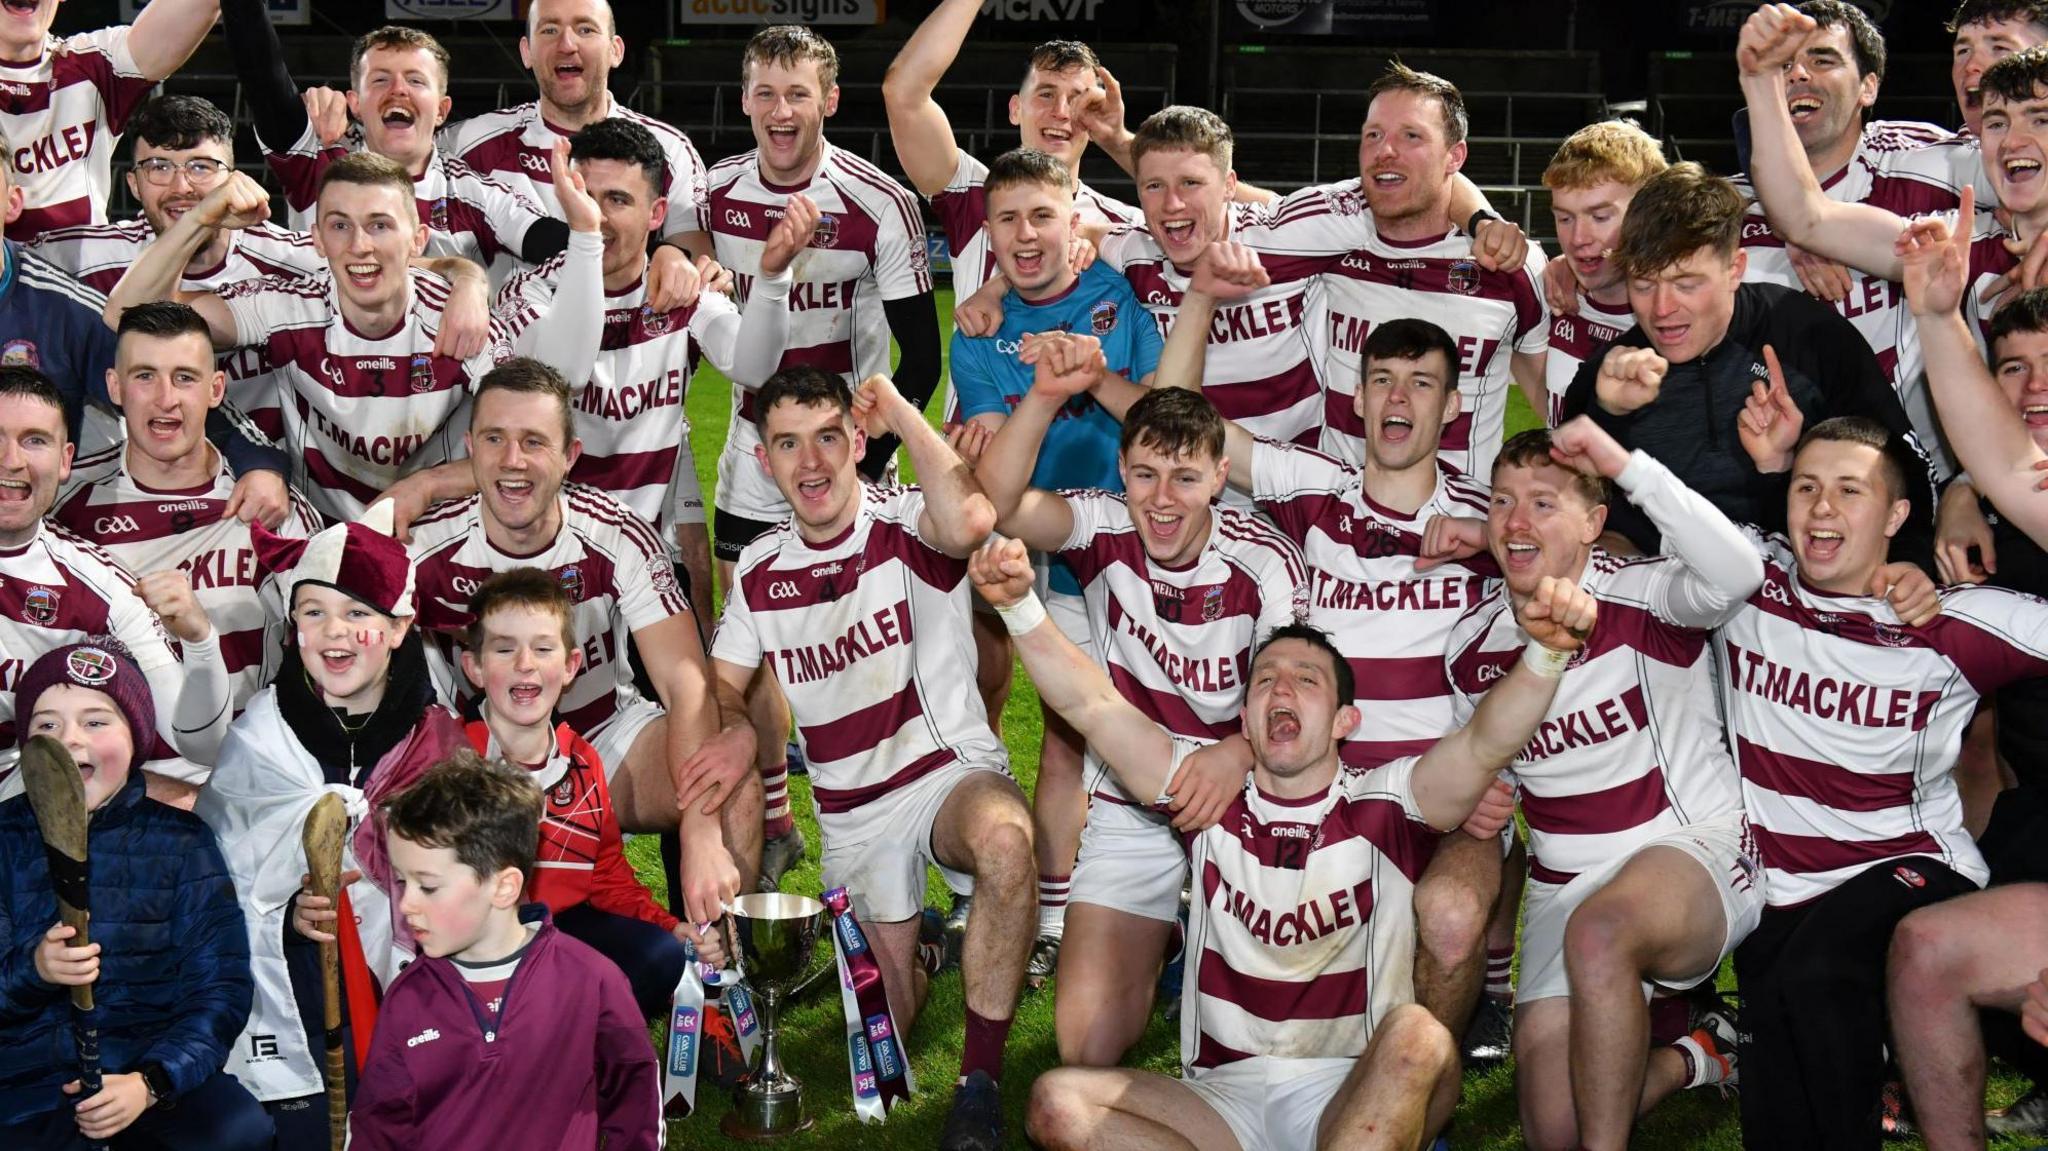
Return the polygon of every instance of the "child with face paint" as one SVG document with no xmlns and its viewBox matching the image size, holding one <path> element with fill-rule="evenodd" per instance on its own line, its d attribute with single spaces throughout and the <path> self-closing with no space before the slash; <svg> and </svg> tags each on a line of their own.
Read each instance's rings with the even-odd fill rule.
<svg viewBox="0 0 2048 1151">
<path fill-rule="evenodd" d="M 317 943 L 332 938 L 340 917 L 331 901 L 304 890 L 306 867 L 301 837 L 305 817 L 319 797 L 333 791 L 346 800 L 351 824 L 344 845 L 344 907 L 352 913 L 343 930 L 345 1000 L 353 984 L 360 1025 L 371 1009 L 361 990 L 386 985 L 417 950 L 394 907 L 392 870 L 372 810 L 465 741 L 459 721 L 436 701 L 420 640 L 413 628 L 413 573 L 404 547 L 389 535 L 392 505 L 380 501 L 357 523 L 335 525 L 302 542 L 253 533 L 266 601 L 284 609 L 286 640 L 277 678 L 250 701 L 227 735 L 216 772 L 196 808 L 222 841 L 247 922 L 255 998 L 243 1039 L 231 1049 L 227 1066 L 277 1117 L 281 1147 L 325 1141 L 326 1109 L 314 1096 L 325 1090 L 313 1043 L 321 1033 L 322 996 Z"/>
<path fill-rule="evenodd" d="M 250 1005 L 251 985 L 241 911 L 214 836 L 192 815 L 147 797 L 140 767 L 155 732 L 155 704 L 145 674 L 119 644 L 99 640 L 56 647 L 34 661 L 14 686 L 20 737 L 47 735 L 67 747 L 82 776 L 88 822 L 92 943 L 77 947 L 72 928 L 59 924 L 53 882 L 34 813 L 25 795 L 0 806 L 0 1022 L 0 1148 L 76 1148 L 85 1140 L 252 1151 L 272 1146 L 272 1120 L 221 1066 Z M 88 1098 L 79 1093 L 68 989 L 93 987 L 104 1085 Z"/>
</svg>

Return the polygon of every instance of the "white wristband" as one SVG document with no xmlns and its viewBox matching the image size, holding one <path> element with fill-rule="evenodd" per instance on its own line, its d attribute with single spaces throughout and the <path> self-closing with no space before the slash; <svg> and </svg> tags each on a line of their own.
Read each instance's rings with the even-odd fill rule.
<svg viewBox="0 0 2048 1151">
<path fill-rule="evenodd" d="M 1009 634 L 1013 636 L 1022 636 L 1033 630 L 1048 617 L 1042 603 L 1035 593 L 1027 591 L 1023 598 L 1011 605 L 996 605 L 995 609 L 1003 621 Z"/>
<path fill-rule="evenodd" d="M 1555 650 L 1531 639 L 1524 646 L 1521 657 L 1521 663 L 1536 675 L 1546 678 L 1559 679 L 1565 671 L 1573 656 L 1573 652 Z"/>
</svg>

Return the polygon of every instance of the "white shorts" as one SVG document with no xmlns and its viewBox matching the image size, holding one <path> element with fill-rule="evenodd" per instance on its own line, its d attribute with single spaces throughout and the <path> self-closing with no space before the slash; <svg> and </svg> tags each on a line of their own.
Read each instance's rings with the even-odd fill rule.
<svg viewBox="0 0 2048 1151">
<path fill-rule="evenodd" d="M 932 828 L 943 805 L 961 781 L 984 771 L 1008 777 L 1008 771 L 996 764 L 955 762 L 848 812 L 827 815 L 815 809 L 822 837 L 821 867 L 825 889 L 846 886 L 858 916 L 870 922 L 893 923 L 916 917 L 925 906 L 926 866 L 936 867 L 952 892 L 972 893 L 972 875 L 949 868 L 938 860 L 931 845 Z"/>
<path fill-rule="evenodd" d="M 638 697 L 631 705 L 617 709 L 612 716 L 600 723 L 584 736 L 601 760 L 608 784 L 616 775 L 642 731 L 650 724 L 665 717 L 665 710 L 659 702 Z"/>
<path fill-rule="evenodd" d="M 1165 816 L 1151 809 L 1091 796 L 1069 894 L 1069 903 L 1085 903 L 1157 921 L 1176 921 L 1188 872 L 1187 852 Z"/>
<path fill-rule="evenodd" d="M 1256 1056 L 1217 1067 L 1188 1072 L 1181 1081 L 1226 1121 L 1244 1151 L 1311 1151 L 1315 1146 L 1320 1123 L 1326 1109 L 1357 1063 L 1355 1058 L 1292 1058 Z"/>
<path fill-rule="evenodd" d="M 717 509 L 741 518 L 768 524 L 777 524 L 790 516 L 791 510 L 762 464 L 751 450 L 751 443 L 743 446 L 730 435 L 718 459 L 715 504 Z"/>
<path fill-rule="evenodd" d="M 1516 990 L 1518 1003 L 1569 995 L 1570 988 L 1564 955 L 1564 937 L 1571 914 L 1591 895 L 1606 885 L 1637 854 L 1649 847 L 1669 847 L 1683 852 L 1705 869 L 1719 895 L 1723 917 L 1723 940 L 1715 961 L 1690 977 L 1643 984 L 1646 1000 L 1659 988 L 1686 990 L 1713 977 L 1720 964 L 1757 925 L 1764 905 L 1763 873 L 1742 815 L 1673 830 L 1639 845 L 1633 852 L 1578 875 L 1564 885 L 1528 880 L 1521 945 L 1522 956 Z"/>
</svg>

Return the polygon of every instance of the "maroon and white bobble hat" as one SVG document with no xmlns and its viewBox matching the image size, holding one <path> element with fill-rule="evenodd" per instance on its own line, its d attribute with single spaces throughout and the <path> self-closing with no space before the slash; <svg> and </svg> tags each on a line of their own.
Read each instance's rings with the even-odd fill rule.
<svg viewBox="0 0 2048 1151">
<path fill-rule="evenodd" d="M 129 724 L 136 753 L 128 769 L 140 764 L 155 741 L 155 711 L 150 687 L 142 671 L 118 642 L 109 637 L 55 648 L 38 658 L 22 675 L 15 689 L 15 717 L 19 743 L 29 737 L 29 723 L 42 693 L 63 683 L 100 691 L 112 699 Z"/>
<path fill-rule="evenodd" d="M 390 500 L 380 500 L 370 506 L 358 522 L 333 525 L 304 540 L 277 537 L 259 524 L 250 525 L 260 575 L 274 574 L 288 614 L 292 595 L 299 584 L 310 582 L 333 588 L 392 617 L 413 616 L 415 573 L 406 548 L 393 537 L 394 505 Z"/>
</svg>

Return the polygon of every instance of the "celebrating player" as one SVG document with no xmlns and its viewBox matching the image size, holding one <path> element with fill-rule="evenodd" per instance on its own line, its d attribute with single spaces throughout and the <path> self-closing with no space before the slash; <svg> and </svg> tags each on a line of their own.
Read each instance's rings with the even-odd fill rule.
<svg viewBox="0 0 2048 1151">
<path fill-rule="evenodd" d="M 0 500 L 0 669 L 15 676 L 40 654 L 109 633 L 125 646 L 149 682 L 156 705 L 158 740 L 144 747 L 142 769 L 150 774 L 152 795 L 189 806 L 192 790 L 205 781 L 229 726 L 231 690 L 218 635 L 183 572 L 159 572 L 138 581 L 99 549 L 45 519 L 70 471 L 73 449 L 65 430 L 64 406 L 54 385 L 31 367 L 0 365 L 0 485 L 11 497 Z M 14 752 L 0 752 L 0 799 L 20 794 Z M 0 732 L 15 730 L 12 711 L 0 715 Z M 183 659 L 171 647 L 173 637 L 179 642 Z"/>
<path fill-rule="evenodd" d="M 0 113 L 0 136 L 11 144 L 5 166 L 23 194 L 20 214 L 6 219 L 6 238 L 25 243 L 49 228 L 106 222 L 113 150 L 133 109 L 160 83 L 175 73 L 204 40 L 220 12 L 219 0 L 176 0 L 137 12 L 131 22 L 60 40 L 49 33 L 62 0 L 34 0 L 12 4 L 0 21 L 0 74 L 8 83 L 9 106 Z"/>
<path fill-rule="evenodd" d="M 750 543 L 740 558 L 711 652 L 725 728 L 700 751 L 690 770 L 728 771 L 755 755 L 741 697 L 764 667 L 788 695 L 811 776 L 821 835 L 824 883 L 849 888 L 880 963 L 899 1032 L 908 1032 L 928 988 L 916 948 L 926 864 L 938 865 L 957 889 L 971 876 L 975 893 L 962 962 L 967 1020 L 961 1075 L 942 1148 L 1000 1146 L 1000 1105 L 995 1084 L 1033 933 L 1034 873 L 1029 812 L 971 684 L 974 652 L 969 630 L 965 558 L 994 526 L 994 510 L 962 460 L 885 377 L 870 377 L 852 397 L 838 376 L 815 368 L 783 368 L 764 385 L 756 399 L 757 462 L 792 508 L 792 519 Z M 904 441 L 922 488 L 867 486 L 855 470 L 869 437 L 886 433 Z"/>
<path fill-rule="evenodd" d="M 493 369 L 480 381 L 464 443 L 477 494 L 437 509 L 416 523 L 411 548 L 420 594 L 420 624 L 433 638 L 442 663 L 436 669 L 444 698 L 456 698 L 456 646 L 474 623 L 468 604 L 475 588 L 495 573 L 529 565 L 552 573 L 576 601 L 576 636 L 585 653 L 583 672 L 565 689 L 559 710 L 565 723 L 590 742 L 605 765 L 622 828 L 636 832 L 667 832 L 682 828 L 681 882 L 675 894 L 695 924 L 717 919 L 721 901 L 738 893 L 736 865 L 751 869 L 760 820 L 751 774 L 717 777 L 703 792 L 676 794 L 678 766 L 717 728 L 716 705 L 706 683 L 697 625 L 658 534 L 629 509 L 603 492 L 563 480 L 579 453 L 568 386 L 561 375 L 539 362 L 516 357 Z M 636 662 L 652 682 L 658 699 L 643 698 L 633 676 Z M 720 833 L 720 805 L 732 850 Z"/>
<path fill-rule="evenodd" d="M 1529 431 L 1510 439 L 1496 462 L 1485 536 L 1502 578 L 1453 631 L 1446 662 L 1462 716 L 1512 662 L 1522 642 L 1516 611 L 1551 577 L 1573 580 L 1600 604 L 1601 632 L 1568 670 L 1543 722 L 1512 764 L 1530 837 L 1530 870 L 1514 1033 L 1524 1139 L 1533 1148 L 1626 1148 L 1635 1119 L 1675 1090 L 1732 1081 L 1735 1029 L 1720 1015 L 1673 1045 L 1652 1047 L 1646 991 L 1682 991 L 1706 981 L 1755 924 L 1764 901 L 1735 773 L 1722 743 L 1713 697 L 1710 634 L 1762 581 L 1762 566 L 1740 530 L 1645 452 L 1628 452 L 1583 416 L 1553 432 Z M 1598 547 L 1611 482 L 1650 517 L 1664 535 L 1667 555 L 1618 560 Z"/>
<path fill-rule="evenodd" d="M 127 443 L 75 461 L 62 495 L 49 514 L 51 520 L 103 549 L 135 576 L 182 572 L 191 582 L 198 602 L 221 631 L 221 650 L 235 713 L 267 682 L 278 661 L 280 638 L 257 595 L 257 562 L 249 526 L 226 511 L 237 476 L 202 435 L 206 414 L 221 403 L 225 379 L 216 366 L 206 323 L 192 308 L 169 301 L 132 306 L 122 314 L 115 368 L 108 389 L 124 413 Z M 316 512 L 294 491 L 289 512 L 276 534 L 304 539 L 322 526 Z"/>
<path fill-rule="evenodd" d="M 1231 738 L 1252 651 L 1266 634 L 1302 619 L 1308 596 L 1308 571 L 1299 550 L 1278 531 L 1244 511 L 1211 507 L 1229 469 L 1222 418 L 1201 395 L 1176 388 L 1148 393 L 1125 411 L 1116 464 L 1125 496 L 1106 491 L 1049 492 L 1026 484 L 1050 425 L 1108 369 L 1092 338 L 1054 334 L 1025 338 L 1021 358 L 1036 368 L 1034 383 L 986 450 L 977 471 L 998 511 L 998 528 L 1070 569 L 1082 589 L 1085 637 L 1129 704 L 1176 738 L 1206 744 Z M 1091 748 L 1087 766 L 1088 810 L 1069 896 L 1071 944 L 1060 949 L 1056 1021 L 1062 1063 L 1113 1067 L 1144 1031 L 1156 976 L 1178 916 L 1187 862 L 1173 832 L 1201 830 L 1151 806 L 1151 796 L 1122 789 L 1100 748 Z"/>
<path fill-rule="evenodd" d="M 809 28 L 786 25 L 761 29 L 749 40 L 742 61 L 742 109 L 750 119 L 756 148 L 718 163 L 710 172 L 711 221 L 717 258 L 737 276 L 743 313 L 762 268 L 763 250 L 795 195 L 805 196 L 821 213 L 791 294 L 789 332 L 780 367 L 810 366 L 836 373 L 847 383 L 890 370 L 892 338 L 901 351 L 893 379 L 920 410 L 935 390 L 941 366 L 935 305 L 920 209 L 913 194 L 871 164 L 825 140 L 822 125 L 838 108 L 838 54 L 831 44 Z M 736 558 L 749 542 L 788 516 L 791 508 L 755 458 L 759 443 L 753 386 L 735 381 L 725 447 L 719 459 L 713 534 L 721 587 L 731 589 Z M 770 678 L 763 678 L 752 697 L 767 805 L 763 876 L 771 881 L 804 855 L 803 836 L 788 815 L 786 749 L 791 716 Z M 882 435 L 869 444 L 862 475 L 879 478 L 893 461 L 894 438 Z"/>
<path fill-rule="evenodd" d="M 1784 524 L 1783 490 L 1792 442 L 1782 441 L 1765 468 L 1745 449 L 1738 425 L 1753 396 L 1777 418 L 1780 432 L 1840 414 L 1867 414 L 1899 436 L 1910 437 L 1911 425 L 1866 342 L 1846 320 L 1804 293 L 1778 285 L 1742 283 L 1747 257 L 1739 245 L 1745 203 L 1730 182 L 1686 161 L 1653 177 L 1631 198 L 1616 257 L 1626 278 L 1636 326 L 1618 338 L 1599 361 L 1584 364 L 1566 397 L 1565 416 L 1588 414 L 1627 448 L 1643 448 L 1733 520 L 1773 529 Z M 1931 559 L 1932 494 L 1924 466 L 1905 477 L 1913 512 L 1896 545 L 1902 558 Z M 1656 552 L 1660 533 L 1640 508 L 1615 504 L 1606 527 L 1646 554 Z M 1783 372 L 1768 369 L 1774 354 Z M 1768 383 L 1782 374 L 1783 387 Z"/>
<path fill-rule="evenodd" d="M 1026 1122 L 1039 1145 L 1059 1149 L 1187 1146 L 1417 1148 L 1447 1121 L 1458 1090 L 1456 1055 L 1448 1031 L 1413 1003 L 1407 976 L 1413 959 L 1412 886 L 1437 836 L 1469 815 L 1517 748 L 1534 732 L 1562 670 L 1595 622 L 1592 600 L 1564 581 L 1550 581 L 1524 612 L 1532 641 L 1470 722 L 1423 752 L 1364 772 L 1342 771 L 1336 745 L 1359 721 L 1345 660 L 1314 627 L 1289 626 L 1266 638 L 1253 660 L 1240 724 L 1253 753 L 1253 773 L 1235 787 L 1211 793 L 1189 778 L 1193 742 L 1169 734 L 1119 694 L 1104 671 L 1046 623 L 1018 543 L 993 544 L 972 561 L 976 588 L 1002 610 L 1033 680 L 1100 752 L 1132 794 L 1193 799 L 1222 817 L 1186 846 L 1200 883 L 1193 911 L 1181 1041 L 1183 1078 L 1125 1069 L 1057 1068 L 1035 1083 Z"/>
<path fill-rule="evenodd" d="M 1552 297 L 1554 310 L 1545 368 L 1547 403 L 1543 410 L 1549 427 L 1562 423 L 1565 396 L 1584 362 L 1603 356 L 1606 347 L 1634 324 L 1625 278 L 1614 257 L 1629 202 L 1643 183 L 1667 167 L 1659 142 L 1628 120 L 1607 120 L 1584 127 L 1561 143 L 1541 178 L 1551 193 L 1552 213 L 1562 253 L 1545 266 L 1545 290 L 1568 292 L 1569 302 Z"/>
</svg>

